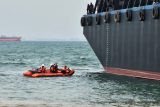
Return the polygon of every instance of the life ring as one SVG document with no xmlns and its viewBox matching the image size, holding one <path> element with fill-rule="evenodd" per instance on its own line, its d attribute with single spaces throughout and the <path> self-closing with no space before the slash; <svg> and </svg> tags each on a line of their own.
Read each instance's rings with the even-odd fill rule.
<svg viewBox="0 0 160 107">
<path fill-rule="evenodd" d="M 120 22 L 121 18 L 120 12 L 118 11 L 117 11 L 114 16 L 115 23 L 116 21 L 117 23 Z"/>
<path fill-rule="evenodd" d="M 105 24 L 106 23 L 109 23 L 110 21 L 110 16 L 109 12 L 106 12 L 104 19 Z"/>
<path fill-rule="evenodd" d="M 88 26 L 92 26 L 92 16 L 88 16 L 87 19 L 87 24 Z"/>
<path fill-rule="evenodd" d="M 159 7 L 155 6 L 152 10 L 152 15 L 153 19 L 158 19 L 159 17 Z"/>
<path fill-rule="evenodd" d="M 101 24 L 101 16 L 100 15 L 96 15 L 96 24 L 99 25 Z"/>
<path fill-rule="evenodd" d="M 86 19 L 87 18 L 83 17 L 81 19 L 81 26 L 86 26 Z"/>
<path fill-rule="evenodd" d="M 143 9 L 141 9 L 139 13 L 139 19 L 140 21 L 144 21 L 145 19 L 145 10 Z"/>
<path fill-rule="evenodd" d="M 127 21 L 132 21 L 132 10 L 128 10 L 127 9 L 126 14 Z"/>
</svg>

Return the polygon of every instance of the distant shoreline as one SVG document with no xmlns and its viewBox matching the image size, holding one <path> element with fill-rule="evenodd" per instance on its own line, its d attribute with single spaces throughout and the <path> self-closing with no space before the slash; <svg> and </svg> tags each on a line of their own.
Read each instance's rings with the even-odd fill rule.
<svg viewBox="0 0 160 107">
<path fill-rule="evenodd" d="M 57 41 L 59 40 L 51 41 L 42 41 L 30 40 L 23 40 L 20 42 L 88 42 L 86 41 L 67 41 L 69 40 L 65 41 L 66 40 L 62 41 Z"/>
</svg>

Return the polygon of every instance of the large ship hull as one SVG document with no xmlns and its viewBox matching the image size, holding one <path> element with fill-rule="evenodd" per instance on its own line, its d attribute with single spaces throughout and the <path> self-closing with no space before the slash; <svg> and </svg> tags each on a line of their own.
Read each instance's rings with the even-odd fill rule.
<svg viewBox="0 0 160 107">
<path fill-rule="evenodd" d="M 21 41 L 21 38 L 20 37 L 10 38 L 6 38 L 8 37 L 4 38 L 0 38 L 0 42 L 17 42 Z"/>
<path fill-rule="evenodd" d="M 92 18 L 93 23 L 92 26 L 84 26 L 84 28 L 83 32 L 90 45 L 100 61 L 106 71 L 106 72 L 119 75 L 124 75 L 128 76 L 145 78 L 150 79 L 160 80 L 160 26 L 160 19 L 153 19 L 152 16 L 152 10 L 153 6 L 146 6 L 144 7 L 132 8 L 132 21 L 128 22 L 126 18 L 126 9 L 122 10 L 121 11 L 121 20 L 118 24 L 114 20 L 114 16 L 115 12 L 114 11 L 110 12 L 110 23 L 106 23 L 102 20 L 104 20 L 105 13 L 100 13 L 102 17 L 101 20 L 102 23 L 99 25 L 96 24 L 96 15 L 90 15 L 94 18 Z M 145 8 L 145 20 L 140 22 L 139 17 L 139 11 L 141 8 Z M 89 15 L 85 16 L 86 17 Z"/>
</svg>

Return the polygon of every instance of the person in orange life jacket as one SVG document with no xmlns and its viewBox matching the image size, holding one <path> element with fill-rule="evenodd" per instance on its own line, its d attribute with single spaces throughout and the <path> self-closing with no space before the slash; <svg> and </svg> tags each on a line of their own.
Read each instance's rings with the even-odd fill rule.
<svg viewBox="0 0 160 107">
<path fill-rule="evenodd" d="M 63 71 L 62 69 L 62 73 L 63 73 L 66 74 L 64 73 L 69 73 L 70 69 L 65 65 Z"/>
<path fill-rule="evenodd" d="M 50 67 L 50 72 L 55 73 L 56 73 L 56 69 L 55 64 L 51 64 Z"/>
<path fill-rule="evenodd" d="M 63 66 L 65 67 L 61 70 L 61 73 L 65 74 L 67 69 L 67 66 Z"/>
<path fill-rule="evenodd" d="M 70 71 L 69 67 L 65 66 L 64 69 L 66 69 L 66 73 L 69 73 Z"/>
<path fill-rule="evenodd" d="M 47 72 L 46 71 L 46 69 L 43 63 L 40 68 L 40 72 L 43 73 Z"/>
<path fill-rule="evenodd" d="M 54 73 L 52 72 L 54 72 L 54 68 L 52 64 L 50 64 L 50 72 Z"/>
<path fill-rule="evenodd" d="M 58 66 L 56 62 L 55 64 L 51 64 L 50 69 L 50 70 L 52 73 L 56 73 L 58 70 Z"/>
<path fill-rule="evenodd" d="M 58 64 L 56 62 L 54 65 L 56 72 L 58 69 Z"/>
<path fill-rule="evenodd" d="M 67 66 L 65 64 L 64 69 L 65 70 L 67 70 Z"/>
</svg>

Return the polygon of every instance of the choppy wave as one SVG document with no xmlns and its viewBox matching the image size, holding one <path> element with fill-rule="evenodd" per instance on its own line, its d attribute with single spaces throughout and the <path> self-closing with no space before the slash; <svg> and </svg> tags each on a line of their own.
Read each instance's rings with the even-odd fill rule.
<svg viewBox="0 0 160 107">
<path fill-rule="evenodd" d="M 2 73 L 0 73 L 0 76 L 4 76 L 2 77 L 7 76 L 8 76 L 8 74 Z M 0 72 L 1 72 L 1 71 L 0 70 Z"/>
<path fill-rule="evenodd" d="M 26 63 L 22 62 L 0 62 L 0 65 L 26 65 Z"/>
</svg>

